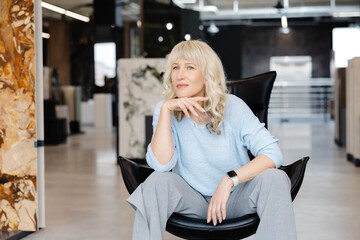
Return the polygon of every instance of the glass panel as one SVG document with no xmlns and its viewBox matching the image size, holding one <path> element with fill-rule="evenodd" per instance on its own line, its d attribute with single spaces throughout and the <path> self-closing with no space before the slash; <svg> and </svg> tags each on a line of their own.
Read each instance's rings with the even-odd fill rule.
<svg viewBox="0 0 360 240">
<path fill-rule="evenodd" d="M 102 87 L 105 85 L 105 78 L 113 78 L 115 77 L 116 65 L 116 46 L 114 42 L 109 42 L 105 43 L 96 43 L 94 46 L 94 51 L 95 73 L 95 85 Z"/>
<path fill-rule="evenodd" d="M 347 67 L 348 61 L 350 59 L 355 57 L 360 56 L 360 44 L 359 46 L 360 38 L 360 28 L 334 28 L 333 31 L 333 50 L 335 54 L 335 66 L 338 67 Z"/>
</svg>

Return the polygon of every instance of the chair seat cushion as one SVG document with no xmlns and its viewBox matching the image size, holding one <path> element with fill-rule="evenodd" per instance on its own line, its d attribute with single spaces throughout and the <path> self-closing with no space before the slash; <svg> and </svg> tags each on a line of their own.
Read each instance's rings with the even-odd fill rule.
<svg viewBox="0 0 360 240">
<path fill-rule="evenodd" d="M 208 225 L 206 222 L 206 219 L 197 219 L 188 217 L 175 213 L 168 219 L 167 225 L 167 231 L 177 236 L 187 239 L 237 239 L 244 238 L 251 235 L 255 233 L 259 223 L 259 218 L 256 213 L 247 215 L 237 218 L 231 219 L 227 219 L 221 223 L 214 226 L 211 221 Z"/>
</svg>

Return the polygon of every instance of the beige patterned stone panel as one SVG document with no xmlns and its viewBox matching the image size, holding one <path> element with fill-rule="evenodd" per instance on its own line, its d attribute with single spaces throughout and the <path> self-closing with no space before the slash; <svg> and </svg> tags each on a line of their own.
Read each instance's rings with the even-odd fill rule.
<svg viewBox="0 0 360 240">
<path fill-rule="evenodd" d="M 36 140 L 35 97 L 35 66 L 34 43 L 34 4 L 33 0 L 1 0 L 0 3 L 0 229 L 5 230 L 18 230 L 35 231 L 37 228 L 37 195 L 36 184 L 37 162 L 36 149 L 33 144 Z"/>
</svg>

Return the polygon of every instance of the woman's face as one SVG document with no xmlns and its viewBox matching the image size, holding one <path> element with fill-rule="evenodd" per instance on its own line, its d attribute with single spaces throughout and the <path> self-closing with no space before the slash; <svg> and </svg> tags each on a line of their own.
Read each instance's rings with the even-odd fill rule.
<svg viewBox="0 0 360 240">
<path fill-rule="evenodd" d="M 179 98 L 186 97 L 196 97 L 201 96 L 201 97 L 205 96 L 205 79 L 199 65 L 198 67 L 194 62 L 187 60 L 183 58 L 178 58 L 172 65 L 171 77 L 173 88 L 177 97 Z"/>
</svg>

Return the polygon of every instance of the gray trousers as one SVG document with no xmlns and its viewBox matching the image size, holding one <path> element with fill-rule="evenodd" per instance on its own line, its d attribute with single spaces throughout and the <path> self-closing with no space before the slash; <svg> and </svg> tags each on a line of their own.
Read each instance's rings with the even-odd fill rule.
<svg viewBox="0 0 360 240">
<path fill-rule="evenodd" d="M 136 210 L 133 231 L 133 240 L 159 240 L 163 239 L 168 218 L 175 212 L 191 217 L 207 219 L 207 210 L 211 197 L 205 197 L 188 185 L 182 177 L 172 172 L 153 172 L 132 194 L 127 200 L 132 206 Z M 295 221 L 290 193 L 290 181 L 285 172 L 277 169 L 269 169 L 264 171 L 251 180 L 242 184 L 238 185 L 230 195 L 227 205 L 226 212 L 226 218 L 229 219 L 256 212 L 260 218 L 260 222 L 255 237 L 256 240 L 291 240 L 296 239 L 296 234 Z"/>
</svg>

